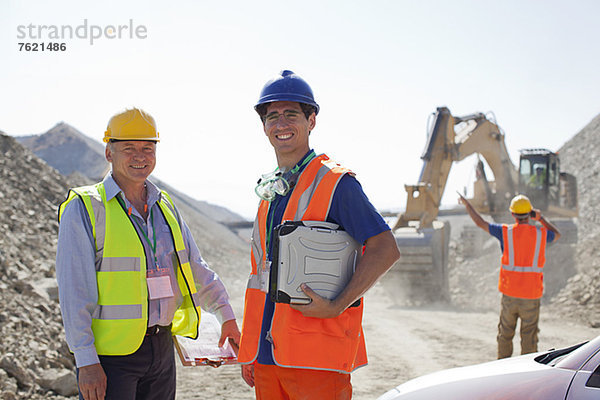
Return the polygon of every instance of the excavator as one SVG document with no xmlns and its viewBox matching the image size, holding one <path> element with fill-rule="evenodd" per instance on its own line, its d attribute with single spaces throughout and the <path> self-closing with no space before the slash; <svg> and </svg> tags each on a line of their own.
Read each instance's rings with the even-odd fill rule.
<svg viewBox="0 0 600 400">
<path fill-rule="evenodd" d="M 518 193 L 526 194 L 535 206 L 550 218 L 561 218 L 569 221 L 578 215 L 576 179 L 573 175 L 560 171 L 560 160 L 558 154 L 542 148 L 521 150 L 518 168 L 512 163 L 505 145 L 504 135 L 496 123 L 481 112 L 461 117 L 453 116 L 447 107 L 439 107 L 433 115 L 428 131 L 427 141 L 422 155 L 423 165 L 418 183 L 414 185 L 405 185 L 407 200 L 405 212 L 400 213 L 392 229 L 401 252 L 401 257 L 388 274 L 387 280 L 399 285 L 405 296 L 416 302 L 448 301 L 449 297 L 448 276 L 448 262 L 450 231 L 450 223 L 438 220 L 441 200 L 452 165 L 473 154 L 477 154 L 476 180 L 473 185 L 473 198 L 468 200 L 482 214 L 490 215 L 496 222 L 511 222 L 508 208 L 510 200 Z M 488 180 L 482 157 L 494 174 L 494 180 Z"/>
</svg>

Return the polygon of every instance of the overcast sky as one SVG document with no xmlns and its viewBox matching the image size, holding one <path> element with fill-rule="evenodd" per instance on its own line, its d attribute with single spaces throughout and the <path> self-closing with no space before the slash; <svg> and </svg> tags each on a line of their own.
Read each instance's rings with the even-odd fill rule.
<svg viewBox="0 0 600 400">
<path fill-rule="evenodd" d="M 321 107 L 311 139 L 311 146 L 355 171 L 368 196 L 379 210 L 400 209 L 407 203 L 403 185 L 416 183 L 421 169 L 428 116 L 440 106 L 447 106 L 455 116 L 492 111 L 505 134 L 512 161 L 517 163 L 520 148 L 543 147 L 556 151 L 600 112 L 599 1 L 424 1 L 172 1 L 64 1 L 0 0 L 0 130 L 12 135 L 41 134 L 62 120 L 100 142 L 109 118 L 124 108 L 138 106 L 155 116 L 161 136 L 155 175 L 195 198 L 221 205 L 252 219 L 258 200 L 253 191 L 258 176 L 275 168 L 275 157 L 253 108 L 264 82 L 284 68 L 293 70 L 309 82 Z M 453 166 L 443 203 L 456 204 L 454 191 L 473 184 L 474 156 Z M 49 43 L 65 43 L 65 51 L 19 51 L 20 43 Z"/>
</svg>

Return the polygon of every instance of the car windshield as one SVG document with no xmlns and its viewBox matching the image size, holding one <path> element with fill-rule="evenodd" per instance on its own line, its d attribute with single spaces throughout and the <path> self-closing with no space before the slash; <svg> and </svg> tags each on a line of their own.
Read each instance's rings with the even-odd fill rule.
<svg viewBox="0 0 600 400">
<path fill-rule="evenodd" d="M 551 366 L 555 366 L 555 365 L 569 354 L 588 342 L 584 342 L 579 344 L 566 348 L 556 350 L 552 350 L 535 358 L 535 361 L 539 363 L 544 364 Z"/>
</svg>

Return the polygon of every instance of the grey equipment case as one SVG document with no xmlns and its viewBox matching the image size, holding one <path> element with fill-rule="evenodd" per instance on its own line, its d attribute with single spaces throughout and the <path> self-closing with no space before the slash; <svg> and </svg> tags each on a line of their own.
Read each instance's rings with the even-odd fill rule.
<svg viewBox="0 0 600 400">
<path fill-rule="evenodd" d="M 271 300 L 275 302 L 298 304 L 308 304 L 311 300 L 300 288 L 301 283 L 305 283 L 318 294 L 330 300 L 335 298 L 345 287 L 351 278 L 362 253 L 362 246 L 346 232 L 338 229 L 336 224 L 319 221 L 288 221 L 274 228 L 273 257 L 269 284 Z"/>
</svg>

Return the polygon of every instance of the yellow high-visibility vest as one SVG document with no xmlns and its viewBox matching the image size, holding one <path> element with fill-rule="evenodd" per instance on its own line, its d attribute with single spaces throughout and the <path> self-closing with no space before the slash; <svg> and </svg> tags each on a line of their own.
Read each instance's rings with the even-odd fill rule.
<svg viewBox="0 0 600 400">
<path fill-rule="evenodd" d="M 98 289 L 98 304 L 92 315 L 92 330 L 94 335 L 96 351 L 100 355 L 126 355 L 134 353 L 140 346 L 144 338 L 147 327 L 148 313 L 148 293 L 146 279 L 147 260 L 142 242 L 127 211 L 123 208 L 116 197 L 107 201 L 103 182 L 98 184 L 71 189 L 67 199 L 59 206 L 59 221 L 67 204 L 75 198 L 80 198 L 86 207 L 96 244 L 96 253 L 101 252 L 101 261 L 96 273 Z M 197 300 L 198 293 L 194 282 L 188 255 L 172 201 L 167 193 L 162 191 L 158 205 L 170 229 L 175 249 L 174 267 L 183 302 L 176 312 L 172 324 L 172 334 L 196 338 L 201 314 L 201 309 Z"/>
</svg>

